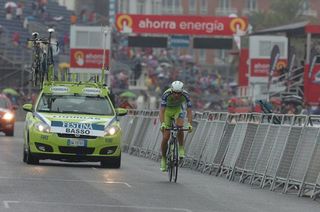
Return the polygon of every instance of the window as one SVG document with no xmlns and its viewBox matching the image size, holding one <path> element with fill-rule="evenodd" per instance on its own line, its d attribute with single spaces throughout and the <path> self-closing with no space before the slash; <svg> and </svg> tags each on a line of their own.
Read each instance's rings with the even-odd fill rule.
<svg viewBox="0 0 320 212">
<path fill-rule="evenodd" d="M 94 32 L 82 31 L 78 31 L 76 38 L 76 45 L 80 47 L 87 47 L 89 46 L 95 48 L 101 48 L 102 38 L 102 34 L 99 32 Z"/>
<path fill-rule="evenodd" d="M 71 95 L 58 95 L 44 94 L 41 98 L 38 105 L 37 110 L 39 112 L 62 113 L 83 114 L 106 115 L 114 115 L 111 104 L 106 97 L 93 96 Z"/>
<path fill-rule="evenodd" d="M 196 2 L 196 0 L 189 0 L 189 14 L 193 14 L 191 15 L 196 14 L 197 7 Z"/>
<path fill-rule="evenodd" d="M 310 9 L 310 5 L 309 0 L 304 0 L 302 4 L 302 10 L 309 10 Z"/>
<path fill-rule="evenodd" d="M 204 15 L 208 13 L 208 4 L 207 0 L 201 0 L 200 3 L 200 14 L 203 14 Z"/>
<path fill-rule="evenodd" d="M 118 9 L 119 7 L 119 12 L 122 13 L 129 13 L 129 0 L 119 0 L 119 5 Z"/>
<path fill-rule="evenodd" d="M 280 57 L 284 57 L 285 49 L 285 43 L 283 42 L 278 42 L 264 41 L 260 41 L 259 57 L 260 56 L 264 56 L 262 57 L 268 56 L 272 55 L 271 54 L 272 49 L 274 45 L 278 45 L 280 52 Z"/>
<path fill-rule="evenodd" d="M 219 8 L 226 9 L 228 9 L 230 6 L 230 4 L 229 0 L 219 0 Z"/>
<path fill-rule="evenodd" d="M 153 14 L 161 14 L 161 2 L 158 0 L 153 0 L 152 2 L 152 7 L 151 5 L 152 9 L 151 7 L 152 13 Z"/>
<path fill-rule="evenodd" d="M 257 8 L 257 1 L 255 0 L 246 0 L 246 8 L 249 10 L 256 10 Z"/>
<path fill-rule="evenodd" d="M 182 12 L 181 0 L 163 0 L 164 12 L 168 14 L 181 14 Z"/>
<path fill-rule="evenodd" d="M 9 104 L 7 100 L 3 98 L 0 98 L 0 108 L 4 108 L 5 109 L 9 108 Z"/>
<path fill-rule="evenodd" d="M 204 49 L 200 49 L 199 52 L 199 61 L 200 63 L 204 63 L 206 60 L 206 50 Z"/>
<path fill-rule="evenodd" d="M 137 13 L 140 14 L 145 14 L 145 0 L 138 0 L 137 5 Z"/>
</svg>

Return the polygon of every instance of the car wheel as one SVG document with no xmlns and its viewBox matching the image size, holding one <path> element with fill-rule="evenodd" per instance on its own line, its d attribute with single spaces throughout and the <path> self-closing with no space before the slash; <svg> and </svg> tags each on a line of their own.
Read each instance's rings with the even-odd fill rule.
<svg viewBox="0 0 320 212">
<path fill-rule="evenodd" d="M 27 158 L 27 154 L 26 149 L 24 144 L 23 151 L 23 162 L 25 162 L 26 164 Z"/>
<path fill-rule="evenodd" d="M 12 129 L 10 130 L 5 132 L 5 135 L 8 136 L 14 136 L 14 129 Z"/>
<path fill-rule="evenodd" d="M 33 156 L 30 150 L 30 147 L 28 147 L 26 155 L 26 163 L 29 164 L 39 164 L 39 159 L 37 157 Z"/>
<path fill-rule="evenodd" d="M 121 164 L 121 155 L 117 157 L 107 157 L 102 160 L 101 160 L 100 164 L 101 162 L 101 167 L 106 168 L 120 168 Z"/>
<path fill-rule="evenodd" d="M 24 148 L 24 153 L 23 157 L 26 157 L 22 160 L 26 160 L 24 161 L 28 164 L 39 164 L 39 159 L 36 157 L 32 155 L 29 144 L 29 132 L 28 135 L 28 147 L 26 148 Z"/>
</svg>

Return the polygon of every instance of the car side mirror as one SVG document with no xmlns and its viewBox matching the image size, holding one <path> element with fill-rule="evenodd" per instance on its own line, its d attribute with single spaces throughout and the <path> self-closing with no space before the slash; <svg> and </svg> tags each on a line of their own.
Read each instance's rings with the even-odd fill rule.
<svg viewBox="0 0 320 212">
<path fill-rule="evenodd" d="M 24 104 L 23 106 L 23 110 L 27 111 L 28 112 L 32 112 L 32 108 L 33 108 L 32 104 Z"/>
<path fill-rule="evenodd" d="M 116 112 L 117 116 L 123 116 L 127 114 L 128 110 L 123 108 L 116 108 Z"/>
</svg>

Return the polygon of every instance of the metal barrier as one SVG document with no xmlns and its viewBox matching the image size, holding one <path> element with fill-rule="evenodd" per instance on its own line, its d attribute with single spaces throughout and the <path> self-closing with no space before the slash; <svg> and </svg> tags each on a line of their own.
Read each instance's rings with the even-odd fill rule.
<svg viewBox="0 0 320 212">
<path fill-rule="evenodd" d="M 185 144 L 186 156 L 181 166 L 199 171 L 203 173 L 226 177 L 227 179 L 258 186 L 262 188 L 267 187 L 273 191 L 280 191 L 284 193 L 294 193 L 298 196 L 308 196 L 314 199 L 320 196 L 320 116 L 265 114 L 233 114 L 225 113 L 205 112 L 194 114 L 193 132 L 185 134 Z M 127 116 L 121 117 L 120 124 L 123 130 L 122 145 L 123 151 L 138 156 L 154 160 L 159 160 L 162 135 L 160 131 L 160 124 L 158 118 L 158 111 L 142 111 L 130 110 Z"/>
</svg>

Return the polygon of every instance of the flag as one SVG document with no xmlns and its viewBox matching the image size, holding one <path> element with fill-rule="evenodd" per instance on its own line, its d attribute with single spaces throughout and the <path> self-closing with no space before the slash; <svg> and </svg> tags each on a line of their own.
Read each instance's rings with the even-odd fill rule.
<svg viewBox="0 0 320 212">
<path fill-rule="evenodd" d="M 279 46 L 275 44 L 272 49 L 271 52 L 271 57 L 269 71 L 268 87 L 268 91 L 269 90 L 272 79 L 272 77 L 276 68 L 276 66 L 280 58 L 280 51 Z"/>
</svg>

